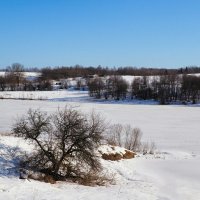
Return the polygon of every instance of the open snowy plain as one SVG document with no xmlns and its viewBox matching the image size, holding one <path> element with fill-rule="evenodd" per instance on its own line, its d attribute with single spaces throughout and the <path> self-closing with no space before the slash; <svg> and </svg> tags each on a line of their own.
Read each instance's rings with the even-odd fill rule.
<svg viewBox="0 0 200 200">
<path fill-rule="evenodd" d="M 115 174 L 116 180 L 116 184 L 102 187 L 88 187 L 70 183 L 63 183 L 59 182 L 53 185 L 35 181 L 21 180 L 11 171 L 14 164 L 13 158 L 0 157 L 0 199 L 14 200 L 15 199 L 25 200 L 30 199 L 44 200 L 79 199 L 92 199 L 103 199 L 124 200 L 128 199 L 151 200 L 196 200 L 200 199 L 200 122 L 200 107 L 184 106 L 177 106 L 173 105 L 169 106 L 149 105 L 114 104 L 102 102 L 96 103 L 83 100 L 88 98 L 85 93 L 81 94 L 71 92 L 68 99 L 67 94 L 63 95 L 59 99 L 56 95 L 44 101 L 34 100 L 0 100 L 0 132 L 9 132 L 15 119 L 26 113 L 29 108 L 35 109 L 39 108 L 50 113 L 69 105 L 73 106 L 85 112 L 95 111 L 102 114 L 110 123 L 115 123 L 130 124 L 134 127 L 139 127 L 143 133 L 142 141 L 152 141 L 156 144 L 158 151 L 155 155 L 140 155 L 134 159 L 129 160 L 113 161 L 102 161 L 103 166 L 111 172 Z M 14 148 L 19 147 L 27 150 L 30 147 L 22 141 L 13 137 L 7 136 L 1 136 L 0 143 L 0 147 L 1 155 L 7 151 L 7 147 Z"/>
</svg>

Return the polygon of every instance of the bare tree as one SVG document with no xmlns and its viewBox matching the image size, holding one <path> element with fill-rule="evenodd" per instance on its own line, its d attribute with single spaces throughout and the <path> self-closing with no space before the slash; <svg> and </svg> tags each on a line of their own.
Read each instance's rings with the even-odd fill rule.
<svg viewBox="0 0 200 200">
<path fill-rule="evenodd" d="M 134 78 L 131 84 L 131 98 L 136 97 L 137 99 L 140 90 L 141 84 L 142 86 L 141 82 L 141 78 Z"/>
<path fill-rule="evenodd" d="M 103 81 L 102 82 L 102 78 L 98 77 L 96 78 L 95 78 L 89 81 L 88 83 L 88 87 L 90 95 L 91 96 L 93 96 L 97 98 L 101 98 L 103 94 L 105 87 L 105 85 Z"/>
<path fill-rule="evenodd" d="M 14 84 L 16 89 L 17 88 L 18 91 L 19 89 L 19 87 L 22 82 L 23 82 L 24 78 L 24 73 L 23 75 L 24 70 L 24 66 L 22 64 L 18 63 L 13 63 L 11 66 L 7 67 L 6 72 L 7 79 L 10 80 L 10 81 L 12 85 L 12 88 Z"/>
<path fill-rule="evenodd" d="M 16 136 L 25 138 L 35 145 L 35 151 L 30 155 L 28 155 L 23 164 L 25 168 L 42 172 L 53 177 L 56 180 L 62 180 L 68 178 L 83 178 L 87 173 L 92 171 L 97 172 L 101 170 L 101 166 L 99 160 L 95 155 L 95 151 L 102 138 L 102 133 L 105 129 L 104 122 L 99 115 L 93 113 L 88 117 L 84 115 L 80 112 L 71 108 L 66 108 L 63 110 L 58 110 L 57 114 L 49 115 L 38 110 L 29 110 L 26 116 L 20 119 L 14 126 L 13 131 Z"/>
<path fill-rule="evenodd" d="M 186 76 L 183 76 L 182 82 L 182 86 L 181 91 L 182 89 L 182 96 L 185 101 L 192 101 L 193 105 L 194 104 L 200 99 L 200 77 L 193 76 L 189 75 L 184 75 Z"/>
<path fill-rule="evenodd" d="M 6 78 L 2 76 L 0 76 L 0 90 L 3 91 L 6 89 Z"/>
<path fill-rule="evenodd" d="M 107 93 L 108 95 L 117 100 L 124 99 L 126 98 L 127 93 L 128 85 L 127 81 L 120 76 L 111 76 L 107 81 L 106 87 Z"/>
</svg>

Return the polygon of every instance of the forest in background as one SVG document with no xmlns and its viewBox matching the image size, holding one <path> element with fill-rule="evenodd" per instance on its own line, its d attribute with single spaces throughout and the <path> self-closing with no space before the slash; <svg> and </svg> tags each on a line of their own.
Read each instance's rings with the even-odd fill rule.
<svg viewBox="0 0 200 200">
<path fill-rule="evenodd" d="M 112 68 L 97 66 L 99 67 L 85 67 L 78 65 L 71 67 L 58 67 L 52 68 L 50 67 L 39 69 L 33 67 L 32 71 L 38 72 L 38 76 L 31 80 L 26 78 L 23 73 L 28 70 L 20 63 L 15 63 L 6 68 L 4 76 L 0 76 L 0 91 L 38 91 L 53 90 L 53 81 L 58 81 L 59 85 L 58 89 L 69 89 L 68 78 L 82 78 L 77 80 L 76 81 L 76 90 L 84 89 L 89 91 L 89 95 L 97 99 L 103 99 L 107 100 L 111 99 L 118 100 L 136 99 L 145 100 L 150 100 L 148 99 L 159 101 L 160 104 L 167 104 L 179 102 L 184 104 L 191 103 L 195 104 L 200 101 L 200 77 L 196 75 L 200 72 L 200 67 L 188 67 L 176 69 L 141 68 L 131 67 L 126 67 Z M 125 75 L 134 76 L 134 78 L 130 84 L 121 76 L 127 76 Z"/>
</svg>

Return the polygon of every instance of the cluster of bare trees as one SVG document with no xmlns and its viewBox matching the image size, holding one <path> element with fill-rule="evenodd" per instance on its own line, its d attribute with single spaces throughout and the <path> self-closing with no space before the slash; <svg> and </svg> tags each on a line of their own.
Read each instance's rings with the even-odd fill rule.
<svg viewBox="0 0 200 200">
<path fill-rule="evenodd" d="M 108 130 L 108 134 L 106 136 L 108 143 L 109 144 L 111 145 L 123 147 L 129 150 L 131 150 L 135 152 L 139 152 L 141 149 L 141 141 L 142 133 L 140 129 L 138 128 L 133 128 L 129 125 L 124 125 L 124 126 L 120 124 L 114 124 L 110 126 Z"/>
<path fill-rule="evenodd" d="M 166 75 L 162 76 L 158 76 L 153 78 L 153 80 L 148 80 L 151 78 L 145 77 L 144 77 L 140 79 L 135 79 L 132 83 L 131 87 L 132 91 L 132 97 L 136 97 L 137 98 L 146 100 L 147 99 L 151 99 L 158 100 L 160 104 L 167 104 L 175 102 L 180 102 L 184 103 L 191 102 L 194 104 L 198 101 L 200 100 L 200 77 L 188 75 L 182 75 L 184 76 L 176 75 Z"/>
<path fill-rule="evenodd" d="M 146 76 L 138 77 L 134 78 L 130 85 L 120 76 L 111 76 L 108 78 L 104 78 L 98 77 L 93 79 L 88 82 L 89 95 L 98 98 L 113 99 L 117 100 L 122 99 L 128 99 L 126 98 L 132 99 L 134 98 L 144 100 L 152 99 L 157 101 L 161 104 L 167 104 L 177 102 L 187 103 L 188 102 L 192 102 L 193 104 L 200 100 L 200 77 L 189 75 L 164 75 L 160 76 Z"/>
<path fill-rule="evenodd" d="M 145 100 L 150 99 L 158 100 L 161 104 L 166 104 L 172 102 L 174 102 L 180 100 L 180 96 L 182 89 L 182 77 L 181 77 L 177 75 L 162 75 L 164 76 L 147 77 L 143 77 L 134 79 L 131 85 L 131 97 Z"/>
<path fill-rule="evenodd" d="M 132 66 L 126 67 L 117 67 L 119 68 L 114 67 L 112 68 L 99 66 L 97 67 L 91 67 L 93 66 L 88 67 L 84 67 L 80 65 L 77 65 L 69 67 L 62 66 L 64 67 L 60 67 L 50 68 L 52 67 L 43 68 L 41 71 L 43 79 L 51 79 L 56 80 L 71 77 L 83 77 L 85 78 L 91 75 L 95 74 L 102 77 L 105 76 L 118 75 L 124 75 L 143 76 L 147 76 L 166 75 L 181 74 L 196 73 L 200 73 L 200 68 L 195 66 L 193 67 L 188 67 L 176 69 L 155 68 L 144 68 L 130 67 Z"/>
<path fill-rule="evenodd" d="M 192 76 L 183 76 L 181 92 L 181 100 L 186 101 L 184 102 L 192 101 L 193 104 L 197 103 L 196 102 L 200 100 L 200 77 Z"/>
<path fill-rule="evenodd" d="M 52 88 L 52 86 L 49 80 L 44 80 L 40 77 L 36 78 L 38 79 L 30 80 L 26 79 L 26 78 L 24 75 L 25 70 L 23 65 L 19 63 L 15 63 L 10 66 L 6 68 L 5 74 L 4 76 L 0 76 L 0 91 L 25 91 L 44 90 L 51 90 Z"/>
<path fill-rule="evenodd" d="M 88 67 L 84 67 L 80 65 L 71 66 L 51 67 L 46 67 L 41 69 L 33 68 L 25 69 L 22 65 L 18 63 L 14 63 L 11 67 L 6 67 L 6 71 L 12 70 L 10 71 L 17 70 L 18 72 L 25 71 L 29 71 L 31 70 L 37 72 L 41 72 L 41 76 L 43 80 L 57 80 L 61 79 L 79 77 L 83 77 L 85 78 L 91 75 L 95 74 L 99 76 L 123 75 L 142 76 L 146 76 L 167 75 L 188 74 L 196 73 L 200 73 L 200 67 L 194 66 L 187 67 L 183 68 L 174 69 L 160 68 L 143 68 L 145 67 L 139 68 L 130 66 L 124 67 L 104 67 L 100 65 L 97 67 L 90 66 Z"/>
<path fill-rule="evenodd" d="M 126 99 L 126 97 L 128 89 L 128 84 L 126 80 L 125 80 L 120 76 L 111 76 L 107 79 L 108 78 L 102 79 L 104 78 L 97 77 L 93 79 L 88 82 L 88 87 L 90 96 L 93 96 L 97 98 L 102 98 L 103 96 L 106 100 L 107 99 L 111 98 L 117 100 L 123 99 Z"/>
<path fill-rule="evenodd" d="M 134 128 L 129 125 L 116 124 L 112 124 L 108 129 L 108 135 L 107 133 L 105 137 L 107 140 L 108 144 L 112 145 L 117 146 L 123 147 L 127 149 L 135 152 L 139 152 L 145 154 L 154 154 L 156 149 L 156 146 L 154 142 L 143 142 L 141 141 L 142 135 L 142 131 L 138 128 Z"/>
<path fill-rule="evenodd" d="M 5 75 L 6 76 L 0 76 L 0 90 L 3 91 L 7 89 L 8 90 L 13 90 L 11 91 L 17 90 L 21 90 L 21 85 L 23 81 L 24 83 L 24 79 L 23 75 L 24 69 L 23 65 L 22 65 L 18 63 L 15 63 L 11 65 L 13 66 L 7 67 L 7 69 Z"/>
<path fill-rule="evenodd" d="M 0 91 L 20 91 L 51 90 L 53 89 L 52 80 L 57 80 L 63 78 L 63 79 L 75 77 L 82 77 L 87 83 L 90 96 L 100 99 L 100 98 L 120 100 L 121 99 L 133 98 L 146 100 L 149 99 L 153 99 L 160 102 L 160 104 L 166 104 L 179 101 L 185 103 L 190 102 L 195 103 L 200 100 L 200 78 L 196 76 L 186 75 L 189 73 L 196 73 L 200 71 L 200 68 L 196 67 L 187 67 L 183 69 L 165 69 L 143 68 L 133 68 L 129 67 L 119 68 L 104 68 L 100 66 L 96 68 L 92 67 L 83 67 L 78 65 L 71 67 L 45 68 L 41 70 L 41 76 L 33 80 L 28 80 L 24 75 L 24 66 L 18 63 L 14 63 L 11 67 L 7 67 L 5 74 L 5 76 L 0 76 Z M 129 84 L 123 79 L 121 75 L 141 75 L 134 78 L 133 82 Z M 77 82 L 77 88 L 81 88 L 81 80 Z"/>
</svg>

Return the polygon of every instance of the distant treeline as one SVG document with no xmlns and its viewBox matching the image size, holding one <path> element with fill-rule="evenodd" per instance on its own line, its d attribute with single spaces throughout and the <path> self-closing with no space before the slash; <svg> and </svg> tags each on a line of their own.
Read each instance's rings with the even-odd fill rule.
<svg viewBox="0 0 200 200">
<path fill-rule="evenodd" d="M 10 66 L 6 68 L 5 73 L 4 75 L 0 75 L 0 91 L 26 91 L 45 90 L 52 90 L 52 86 L 50 80 L 48 80 L 39 76 L 35 78 L 30 80 L 28 79 L 24 76 L 24 72 L 26 71 L 23 65 L 19 63 L 15 63 Z"/>
<path fill-rule="evenodd" d="M 176 74 L 174 75 L 145 76 L 135 77 L 130 85 L 123 77 L 117 75 L 111 76 L 107 79 L 98 77 L 91 79 L 88 83 L 88 87 L 90 96 L 100 99 L 104 98 L 106 99 L 125 100 L 129 99 L 149 100 L 149 99 L 158 101 L 161 104 L 181 103 L 185 104 L 190 103 L 196 104 L 200 99 L 200 77 L 195 76 L 191 75 L 178 75 Z"/>
<path fill-rule="evenodd" d="M 114 75 L 122 75 L 143 76 L 147 76 L 164 75 L 185 74 L 200 73 L 200 67 L 188 67 L 176 69 L 172 69 L 154 68 L 147 68 L 127 67 L 112 68 L 97 66 L 99 67 L 85 67 L 78 65 L 71 67 L 57 67 L 53 68 L 49 67 L 41 69 L 43 79 L 50 79 L 57 80 L 62 78 L 73 77 L 88 77 L 89 75 L 93 75 L 95 74 L 99 76 Z"/>
<path fill-rule="evenodd" d="M 30 72 L 41 72 L 42 74 L 43 79 L 47 79 L 56 80 L 63 78 L 66 78 L 71 77 L 69 78 L 78 77 L 86 77 L 90 75 L 94 75 L 95 74 L 99 76 L 114 75 L 122 75 L 143 76 L 149 76 L 162 75 L 187 74 L 200 73 L 200 67 L 196 66 L 190 66 L 182 68 L 173 69 L 163 68 L 146 68 L 140 67 L 142 68 L 128 66 L 126 67 L 104 67 L 100 66 L 96 67 L 90 66 L 91 67 L 86 67 L 79 65 L 72 66 L 50 67 L 45 67 L 41 69 L 34 67 L 36 68 L 24 68 L 23 65 L 22 65 L 18 63 L 14 63 L 14 65 L 20 65 L 23 69 L 23 71 Z M 9 72 L 12 67 L 13 66 L 8 66 L 7 68 L 3 69 L 0 70 L 0 71 L 4 71 Z"/>
<path fill-rule="evenodd" d="M 88 89 L 90 96 L 100 99 L 112 99 L 116 100 L 135 99 L 142 99 L 144 100 L 153 99 L 160 102 L 160 104 L 166 104 L 179 102 L 184 103 L 196 103 L 200 101 L 200 76 L 195 75 L 194 73 L 200 73 L 200 67 L 189 67 L 177 69 L 167 69 L 145 68 L 133 68 L 129 67 L 119 68 L 105 68 L 100 66 L 96 68 L 94 67 L 84 67 L 77 65 L 73 67 L 44 68 L 39 71 L 41 73 L 35 78 L 30 80 L 25 77 L 23 73 L 25 71 L 24 66 L 18 63 L 14 63 L 13 65 L 7 68 L 4 76 L 0 76 L 0 91 L 18 91 L 53 90 L 53 80 L 57 80 L 59 84 L 59 89 L 66 89 L 70 86 L 66 80 L 69 78 L 83 77 L 77 81 L 76 89 Z M 130 75 L 134 76 L 133 81 L 129 84 L 121 75 Z"/>
</svg>

